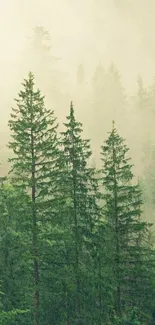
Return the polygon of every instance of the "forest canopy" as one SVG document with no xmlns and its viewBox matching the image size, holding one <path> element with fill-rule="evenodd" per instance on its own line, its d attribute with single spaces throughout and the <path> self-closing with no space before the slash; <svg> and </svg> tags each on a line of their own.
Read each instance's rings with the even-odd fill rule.
<svg viewBox="0 0 155 325">
<path fill-rule="evenodd" d="M 21 89 L 16 97 L 8 123 L 11 136 L 8 146 L 10 153 L 9 163 L 10 169 L 7 177 L 1 177 L 0 190 L 0 248 L 1 300 L 0 323 L 7 324 L 62 325 L 109 324 L 152 324 L 155 307 L 153 298 L 155 293 L 155 254 L 152 233 L 152 224 L 145 221 L 145 214 L 144 201 L 147 203 L 148 183 L 152 194 L 152 208 L 154 205 L 153 194 L 151 190 L 153 167 L 147 167 L 143 177 L 137 181 L 133 173 L 133 166 L 129 153 L 129 148 L 126 141 L 117 130 L 117 123 L 111 120 L 111 129 L 100 145 L 100 168 L 93 163 L 91 142 L 83 136 L 83 125 L 76 117 L 76 111 L 72 101 L 61 132 L 53 109 L 47 107 L 43 93 L 36 87 L 34 74 L 30 72 L 22 84 Z M 139 81 L 138 105 L 140 109 L 146 100 L 146 95 L 141 81 Z M 111 90 L 120 77 L 112 65 L 109 71 L 110 84 Z M 120 102 L 119 109 L 123 109 L 125 99 L 120 84 L 118 88 L 122 95 L 118 98 Z M 81 65 L 78 71 L 78 82 L 82 83 L 84 76 L 84 71 Z M 104 98 L 104 106 L 113 107 L 113 99 Z M 95 79 L 102 73 L 105 78 L 105 70 L 97 69 Z"/>
</svg>

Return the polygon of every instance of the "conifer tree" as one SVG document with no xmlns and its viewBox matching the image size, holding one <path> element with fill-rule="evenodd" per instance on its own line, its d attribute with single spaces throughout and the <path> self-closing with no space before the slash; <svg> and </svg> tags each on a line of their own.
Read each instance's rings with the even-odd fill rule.
<svg viewBox="0 0 155 325">
<path fill-rule="evenodd" d="M 93 147 L 97 147 L 99 142 L 101 142 L 103 137 L 105 137 L 104 128 L 105 130 L 107 126 L 107 122 L 110 123 L 111 119 L 115 119 L 118 125 L 123 131 L 126 124 L 127 116 L 127 104 L 125 91 L 122 82 L 120 74 L 118 70 L 113 63 L 107 70 L 103 68 L 101 62 L 97 67 L 95 73 L 94 72 L 92 95 L 93 93 L 92 104 L 92 132 L 94 133 L 93 142 Z M 100 157 L 97 158 L 100 159 Z"/>
<path fill-rule="evenodd" d="M 138 87 L 137 102 L 138 109 L 141 111 L 144 110 L 146 111 L 147 110 L 149 98 L 147 89 L 145 89 L 143 82 L 143 80 L 141 76 L 139 76 L 138 79 Z"/>
<path fill-rule="evenodd" d="M 1 262 L 0 267 L 0 277 L 2 294 L 0 300 L 2 305 L 0 307 L 3 312 L 2 314 L 3 324 L 5 324 L 4 320 L 7 316 L 7 312 L 9 311 L 10 319 L 9 324 L 11 324 L 11 311 L 14 311 L 20 308 L 23 309 L 31 308 L 31 302 L 30 295 L 33 282 L 31 281 L 29 248 L 30 238 L 30 219 L 28 218 L 29 212 L 28 205 L 29 197 L 20 192 L 15 190 L 11 184 L 5 182 L 0 185 L 0 258 Z M 19 315 L 16 319 L 16 324 L 25 324 L 25 322 L 30 322 L 31 317 L 30 312 L 23 315 Z M 0 318 L 0 324 L 1 322 L 1 316 Z"/>
<path fill-rule="evenodd" d="M 96 223 L 100 215 L 100 209 L 98 205 L 98 201 L 100 197 L 98 181 L 95 169 L 89 166 L 89 159 L 91 156 L 91 152 L 89 140 L 83 140 L 81 135 L 82 131 L 82 124 L 76 121 L 74 111 L 73 104 L 71 103 L 69 116 L 67 116 L 67 122 L 64 123 L 65 129 L 62 133 L 61 145 L 62 153 L 61 168 L 62 172 L 61 179 L 61 188 L 64 202 L 63 206 L 65 207 L 65 202 L 69 202 L 64 213 L 67 217 L 67 221 L 66 226 L 71 233 L 72 256 L 72 262 L 74 266 L 74 272 L 76 279 L 75 297 L 76 309 L 74 313 L 74 318 L 71 320 L 77 324 L 84 324 L 90 321 L 89 318 L 93 316 L 88 306 L 91 306 L 93 299 L 90 288 L 88 285 L 90 277 L 89 277 L 87 268 L 91 263 L 92 259 L 90 255 L 91 250 L 90 249 L 93 241 L 92 237 Z M 88 304 L 88 298 L 90 294 L 90 301 Z M 91 274 L 91 269 L 89 269 L 89 274 Z"/>
<path fill-rule="evenodd" d="M 13 151 L 14 155 L 10 160 L 12 164 L 12 176 L 14 184 L 21 189 L 29 194 L 31 199 L 31 218 L 32 248 L 34 287 L 34 325 L 39 325 L 39 262 L 40 258 L 38 238 L 39 234 L 39 223 L 43 223 L 43 217 L 45 214 L 45 210 L 49 208 L 49 199 L 52 199 L 52 191 L 55 191 L 55 183 L 53 178 L 56 172 L 55 165 L 57 154 L 57 126 L 53 111 L 47 110 L 44 104 L 44 97 L 42 97 L 40 91 L 34 89 L 34 77 L 32 73 L 29 73 L 28 78 L 24 80 L 23 87 L 24 89 L 20 91 L 18 99 L 16 99 L 17 107 L 12 109 L 11 117 L 9 124 L 11 131 L 12 141 L 10 141 L 9 146 Z"/>
<path fill-rule="evenodd" d="M 143 112 L 140 111 L 138 118 L 140 121 L 142 126 L 141 129 L 142 135 L 140 138 L 141 143 L 143 139 L 143 157 L 142 155 L 143 163 L 143 172 L 141 176 L 141 183 L 144 195 L 145 209 L 145 213 L 149 212 L 152 221 L 154 221 L 154 208 L 155 204 L 154 199 L 154 173 L 155 155 L 154 144 L 155 140 L 154 127 L 154 119 L 155 113 L 154 109 L 155 91 L 155 79 L 154 77 L 152 84 L 147 90 L 145 88 L 143 91 L 147 95 L 144 95 L 139 98 L 140 105 L 139 109 L 143 110 Z"/>
<path fill-rule="evenodd" d="M 46 95 L 46 101 L 47 105 L 54 105 L 55 109 L 62 106 L 66 95 L 65 93 L 66 89 L 66 75 L 61 71 L 61 67 L 59 63 L 61 63 L 61 59 L 54 54 L 54 50 L 52 44 L 52 37 L 50 31 L 46 30 L 43 26 L 36 26 L 33 30 L 33 34 L 32 39 L 30 45 L 27 50 L 27 70 L 31 68 L 34 73 L 36 79 L 42 91 Z"/>
<path fill-rule="evenodd" d="M 107 226 L 109 230 L 107 243 L 109 243 L 108 247 L 110 259 L 109 269 L 113 272 L 112 278 L 113 280 L 113 295 L 114 299 L 113 302 L 115 306 L 114 308 L 117 316 L 121 316 L 122 311 L 128 311 L 134 303 L 136 307 L 136 300 L 134 286 L 132 282 L 136 273 L 138 278 L 142 275 L 137 270 L 140 264 L 137 260 L 137 258 L 139 251 L 139 245 L 142 245 L 142 239 L 147 225 L 141 221 L 141 207 L 142 201 L 141 196 L 141 192 L 138 185 L 133 183 L 132 165 L 128 162 L 131 160 L 127 156 L 128 149 L 123 140 L 117 132 L 113 122 L 113 129 L 105 143 L 102 147 L 103 178 L 104 194 L 104 212 Z M 138 238 L 140 242 L 137 247 L 137 242 Z"/>
</svg>

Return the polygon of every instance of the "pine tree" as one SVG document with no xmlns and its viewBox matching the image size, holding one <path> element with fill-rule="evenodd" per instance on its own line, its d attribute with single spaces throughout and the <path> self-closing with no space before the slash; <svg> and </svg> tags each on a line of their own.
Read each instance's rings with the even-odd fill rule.
<svg viewBox="0 0 155 325">
<path fill-rule="evenodd" d="M 124 125 L 126 128 L 127 112 L 126 97 L 124 89 L 122 85 L 121 77 L 117 69 L 114 64 L 110 65 L 110 66 L 106 71 L 103 67 L 101 63 L 97 67 L 95 73 L 94 72 L 92 95 L 93 93 L 92 103 L 93 101 L 92 113 L 93 111 L 92 122 L 92 132 L 94 133 L 93 146 L 95 149 L 102 140 L 106 135 L 104 131 L 107 127 L 107 122 L 110 125 L 112 118 L 115 119 L 120 129 L 124 131 Z M 100 158 L 101 157 L 97 157 L 99 162 Z"/>
<path fill-rule="evenodd" d="M 141 277 L 139 266 L 140 264 L 136 265 L 139 251 L 139 245 L 142 245 L 142 239 L 140 239 L 140 234 L 142 237 L 147 225 L 141 221 L 141 207 L 142 203 L 141 192 L 138 185 L 133 183 L 132 165 L 128 162 L 131 160 L 127 156 L 128 149 L 123 140 L 118 134 L 113 122 L 113 129 L 105 143 L 102 147 L 102 154 L 103 167 L 102 171 L 103 175 L 104 197 L 105 204 L 104 207 L 104 212 L 107 226 L 109 230 L 107 238 L 107 248 L 108 246 L 110 260 L 109 265 L 109 270 L 111 269 L 112 273 L 113 285 L 114 308 L 117 316 L 121 316 L 123 311 L 128 311 L 133 304 L 136 304 L 136 299 L 133 282 L 136 273 L 137 277 Z M 140 242 L 137 247 L 137 241 L 139 238 Z"/>
<path fill-rule="evenodd" d="M 82 131 L 82 124 L 76 121 L 74 111 L 73 104 L 71 103 L 69 116 L 67 116 L 67 122 L 64 123 L 65 129 L 62 133 L 61 146 L 62 150 L 61 171 L 62 169 L 61 184 L 61 189 L 63 196 L 64 203 L 63 206 L 65 210 L 63 214 L 66 216 L 66 226 L 70 234 L 71 241 L 69 245 L 72 245 L 72 258 L 73 270 L 72 274 L 75 274 L 76 281 L 75 294 L 75 300 L 76 308 L 73 314 L 71 321 L 77 324 L 84 324 L 89 321 L 92 316 L 90 309 L 93 303 L 93 298 L 91 295 L 91 290 L 89 285 L 92 263 L 91 252 L 90 248 L 93 242 L 92 236 L 95 230 L 95 226 L 100 214 L 100 209 L 98 205 L 99 196 L 99 187 L 96 172 L 94 168 L 89 167 L 89 159 L 91 156 L 91 152 L 89 140 L 83 140 L 81 135 Z M 65 202 L 69 202 L 66 207 Z M 89 264 L 89 274 L 87 273 Z"/>
<path fill-rule="evenodd" d="M 18 187 L 29 194 L 31 199 L 31 222 L 33 266 L 34 282 L 34 325 L 39 325 L 39 260 L 40 258 L 38 248 L 39 250 L 39 245 L 38 241 L 40 228 L 39 223 L 43 224 L 43 216 L 45 215 L 45 211 L 49 208 L 49 199 L 52 200 L 52 191 L 55 192 L 55 183 L 53 178 L 56 174 L 55 164 L 57 153 L 57 126 L 53 111 L 47 110 L 44 105 L 44 97 L 42 97 L 40 91 L 34 89 L 34 77 L 32 73 L 29 73 L 28 79 L 24 81 L 23 85 L 24 89 L 20 92 L 17 100 L 16 98 L 17 108 L 13 108 L 9 125 L 12 132 L 12 140 L 9 144 L 9 146 L 13 151 L 14 157 L 9 160 L 12 164 L 12 169 L 13 181 L 16 187 Z"/>
<path fill-rule="evenodd" d="M 43 26 L 36 26 L 33 30 L 33 34 L 32 39 L 30 45 L 26 54 L 28 63 L 26 70 L 32 69 L 34 73 L 37 82 L 42 91 L 46 96 L 47 105 L 54 105 L 55 109 L 60 107 L 63 105 L 66 94 L 65 95 L 66 89 L 66 75 L 61 69 L 59 62 L 61 63 L 61 59 L 54 55 L 54 50 L 52 44 L 52 39 L 50 31 L 46 30 Z"/>
<path fill-rule="evenodd" d="M 11 311 L 31 308 L 31 301 L 30 297 L 32 285 L 30 270 L 30 258 L 29 253 L 30 233 L 29 229 L 30 221 L 28 217 L 29 213 L 28 205 L 29 197 L 20 192 L 15 190 L 14 187 L 5 180 L 0 186 L 0 258 L 1 262 L 0 267 L 0 278 L 2 294 L 0 300 L 2 305 L 0 309 L 3 310 L 2 317 L 4 323 L 5 315 L 7 318 L 7 312 L 9 312 L 8 316 L 11 321 L 11 312 Z M 16 318 L 16 324 L 23 324 L 26 322 L 30 322 L 31 317 L 30 312 Z M 13 312 L 12 316 L 17 316 Z M 10 320 L 9 324 L 12 324 Z"/>
<path fill-rule="evenodd" d="M 146 146 L 148 146 L 148 142 L 151 140 L 150 133 L 151 129 L 150 124 L 151 121 L 153 116 L 150 115 L 152 115 L 151 102 L 151 95 L 149 89 L 146 88 L 143 82 L 143 80 L 141 76 L 139 76 L 138 81 L 138 87 L 136 96 L 135 101 L 135 106 L 136 106 L 133 113 L 133 117 L 136 122 L 136 125 L 138 125 L 139 133 L 139 140 L 141 144 L 143 138 L 145 141 Z M 145 133 L 145 137 L 144 135 Z"/>
<path fill-rule="evenodd" d="M 120 75 L 118 70 L 114 64 L 111 64 L 107 72 L 107 77 L 105 89 L 105 100 L 104 104 L 107 109 L 109 117 L 113 116 L 117 123 L 123 127 L 124 125 L 125 120 L 126 116 L 126 97 L 124 88 L 122 85 L 121 75 Z M 120 121 L 120 115 L 121 115 L 123 123 Z"/>
<path fill-rule="evenodd" d="M 144 88 L 143 92 L 144 92 L 144 90 L 147 95 L 147 100 L 144 101 L 143 97 L 139 98 L 140 105 L 142 105 L 138 108 L 144 111 L 139 114 L 138 118 L 141 122 L 142 128 L 141 127 L 142 132 L 141 141 L 140 139 L 141 143 L 144 138 L 143 143 L 143 157 L 142 155 L 143 163 L 143 167 L 141 179 L 141 183 L 144 195 L 145 209 L 145 214 L 149 213 L 152 221 L 154 220 L 154 204 L 155 206 L 154 197 L 154 172 L 155 156 L 154 141 L 155 143 L 154 124 L 154 117 L 155 113 L 154 111 L 155 89 L 155 80 L 153 80 L 153 82 L 150 87 L 146 90 Z"/>
<path fill-rule="evenodd" d="M 147 110 L 148 104 L 148 92 L 145 88 L 143 82 L 143 80 L 141 76 L 139 76 L 138 79 L 138 88 L 137 105 L 140 111 L 143 110 Z"/>
<path fill-rule="evenodd" d="M 42 26 L 36 26 L 33 30 L 34 33 L 33 36 L 31 44 L 31 55 L 32 53 L 31 63 L 36 67 L 36 71 L 37 73 L 38 72 L 40 77 L 40 74 L 41 72 L 45 77 L 44 73 L 48 73 L 48 69 L 52 67 L 50 63 L 55 62 L 59 59 L 53 56 L 52 56 L 50 52 L 52 48 L 52 44 L 50 32 L 47 30 Z M 40 73 L 39 73 L 38 69 L 39 65 L 41 69 Z M 45 70 L 46 71 L 43 71 L 43 66 Z M 41 63 L 43 63 L 42 67 L 41 64 Z"/>
<path fill-rule="evenodd" d="M 92 89 L 94 105 L 93 110 L 94 110 L 93 114 L 93 118 L 95 118 L 96 108 L 97 107 L 98 112 L 97 116 L 100 121 L 101 116 L 102 118 L 104 113 L 103 111 L 104 103 L 104 97 L 106 96 L 105 91 L 106 83 L 106 79 L 107 77 L 106 72 L 102 64 L 100 63 L 99 63 L 96 68 L 93 76 L 92 83 Z M 94 120 L 93 121 L 94 123 Z"/>
</svg>

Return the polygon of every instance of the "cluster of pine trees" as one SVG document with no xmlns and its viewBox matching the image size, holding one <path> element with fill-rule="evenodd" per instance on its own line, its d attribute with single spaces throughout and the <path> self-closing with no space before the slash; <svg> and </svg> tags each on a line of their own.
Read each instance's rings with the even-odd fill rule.
<svg viewBox="0 0 155 325">
<path fill-rule="evenodd" d="M 23 88 L 19 93 L 9 121 L 11 136 L 9 146 L 12 151 L 10 158 L 11 169 L 7 178 L 1 178 L 0 187 L 0 245 L 1 315 L 3 319 L 3 325 L 23 325 L 27 324 L 40 325 L 107 325 L 116 324 L 125 325 L 152 324 L 153 319 L 155 290 L 155 253 L 151 240 L 151 224 L 143 221 L 142 216 L 143 209 L 142 194 L 140 186 L 134 179 L 127 146 L 124 140 L 118 133 L 113 122 L 112 129 L 106 141 L 102 143 L 101 152 L 102 168 L 99 170 L 90 163 L 92 154 L 89 140 L 82 139 L 82 124 L 76 120 L 73 104 L 71 102 L 69 114 L 66 119 L 63 132 L 58 132 L 58 123 L 53 111 L 46 109 L 40 90 L 35 90 L 34 77 L 30 72 L 28 78 L 24 80 Z"/>
</svg>

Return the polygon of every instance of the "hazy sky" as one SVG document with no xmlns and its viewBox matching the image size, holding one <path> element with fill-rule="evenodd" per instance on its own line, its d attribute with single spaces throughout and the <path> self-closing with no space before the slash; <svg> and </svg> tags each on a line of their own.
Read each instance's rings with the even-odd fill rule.
<svg viewBox="0 0 155 325">
<path fill-rule="evenodd" d="M 71 73 L 76 69 L 76 65 L 82 62 L 85 64 L 88 75 L 92 74 L 95 64 L 100 60 L 104 62 L 106 66 L 113 60 L 120 70 L 123 79 L 129 90 L 135 85 L 137 73 L 143 73 L 147 83 L 153 74 L 155 74 L 154 58 L 155 52 L 155 37 L 154 30 L 155 24 L 154 20 L 155 12 L 155 0 L 61 0 L 0 0 L 0 32 L 1 46 L 0 59 L 1 73 L 12 74 L 20 75 L 20 67 L 26 58 L 22 54 L 29 41 L 27 36 L 31 34 L 31 29 L 37 25 L 42 25 L 51 31 L 53 43 L 53 52 L 61 57 L 63 67 Z M 15 79 L 10 76 L 10 84 Z M 1 80 L 0 86 L 2 82 L 4 88 L 5 82 Z"/>
<path fill-rule="evenodd" d="M 24 77 L 26 77 L 24 68 L 27 63 L 26 51 L 28 50 L 33 28 L 38 25 L 43 25 L 46 29 L 50 31 L 52 38 L 53 54 L 61 58 L 61 69 L 69 73 L 71 82 L 74 83 L 76 75 L 77 67 L 80 63 L 84 64 L 88 81 L 92 76 L 96 65 L 100 60 L 107 67 L 113 61 L 121 73 L 123 83 L 127 90 L 131 93 L 136 90 L 136 84 L 137 76 L 140 72 L 144 77 L 145 84 L 149 83 L 153 75 L 155 75 L 155 66 L 154 62 L 155 52 L 155 36 L 154 32 L 155 28 L 155 0 L 47 0 L 0 0 L 0 38 L 1 42 L 0 61 L 0 69 L 1 73 L 0 84 L 1 101 L 0 120 L 0 124 L 1 132 L 8 132 L 6 128 L 7 121 L 10 115 L 10 107 Z M 27 70 L 31 70 L 30 66 Z"/>
<path fill-rule="evenodd" d="M 155 0 L 0 0 L 0 104 L 0 148 L 1 176 L 9 171 L 6 162 L 10 154 L 6 146 L 10 132 L 7 126 L 10 116 L 11 108 L 14 104 L 13 98 L 17 96 L 17 92 L 21 89 L 21 83 L 28 73 L 32 68 L 28 63 L 29 49 L 34 27 L 41 25 L 51 33 L 52 41 L 52 55 L 60 57 L 60 70 L 65 72 L 70 76 L 69 83 L 66 82 L 70 99 L 74 101 L 75 105 L 77 118 L 82 122 L 84 121 L 84 129 L 93 142 L 95 124 L 93 117 L 90 88 L 85 86 L 76 92 L 76 78 L 77 68 L 79 64 L 83 63 L 85 68 L 86 80 L 90 82 L 96 67 L 99 62 L 103 63 L 106 70 L 113 61 L 115 63 L 122 77 L 122 81 L 127 93 L 133 95 L 136 90 L 138 73 L 142 75 L 144 79 L 144 84 L 148 85 L 155 73 Z M 124 123 L 124 131 L 123 136 L 127 139 L 127 143 L 131 150 L 130 152 L 135 166 L 134 171 L 138 177 L 143 170 L 142 147 L 145 139 L 146 131 L 144 127 L 145 117 L 142 116 L 140 122 L 138 114 L 131 106 L 131 112 L 129 113 L 130 123 Z M 67 97 L 67 103 L 62 102 L 62 109 L 55 113 L 59 121 L 63 120 L 69 105 L 69 101 Z M 105 129 L 101 130 L 101 141 L 111 126 L 111 122 L 114 117 L 112 116 L 104 119 Z M 97 148 L 96 143 L 93 148 L 94 158 L 99 157 L 99 143 Z M 124 122 L 122 116 L 120 116 L 120 121 Z M 108 106 L 102 110 L 108 110 Z M 92 127 L 90 127 L 91 123 L 92 117 Z"/>
</svg>

